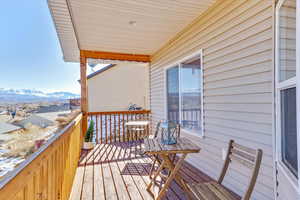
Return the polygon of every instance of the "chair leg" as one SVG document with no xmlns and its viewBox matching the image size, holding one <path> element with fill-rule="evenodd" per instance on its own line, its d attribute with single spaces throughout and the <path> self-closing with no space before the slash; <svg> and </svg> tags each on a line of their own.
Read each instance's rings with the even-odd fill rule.
<svg viewBox="0 0 300 200">
<path fill-rule="evenodd" d="M 152 179 L 152 175 L 155 167 L 156 161 L 156 159 L 155 159 L 152 164 L 149 175 L 149 178 Z"/>
</svg>

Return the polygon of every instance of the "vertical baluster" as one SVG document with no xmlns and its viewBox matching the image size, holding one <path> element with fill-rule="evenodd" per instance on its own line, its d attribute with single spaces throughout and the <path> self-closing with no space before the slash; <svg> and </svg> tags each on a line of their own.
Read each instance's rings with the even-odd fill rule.
<svg viewBox="0 0 300 200">
<path fill-rule="evenodd" d="M 150 122 L 148 117 L 148 113 L 146 113 L 145 116 L 145 121 L 148 121 L 149 123 L 146 127 L 146 135 L 144 136 L 149 136 L 149 126 Z"/>
<path fill-rule="evenodd" d="M 134 136 L 136 135 L 136 130 L 133 129 L 133 131 L 131 131 L 131 135 L 130 139 L 133 140 L 134 140 Z M 130 116 L 130 120 L 133 121 L 134 121 L 134 120 L 136 117 L 137 116 L 133 113 L 131 113 Z"/>
<path fill-rule="evenodd" d="M 120 130 L 121 125 L 120 124 L 120 113 L 118 113 L 118 141 L 120 142 L 121 141 Z"/>
<path fill-rule="evenodd" d="M 92 124 L 91 123 L 91 121 L 95 122 L 94 118 L 94 116 L 91 116 L 89 122 L 88 120 L 88 125 Z M 93 132 L 92 139 L 92 143 L 94 140 L 94 134 Z M 93 125 L 93 130 L 95 130 L 95 123 Z"/>
<path fill-rule="evenodd" d="M 186 121 L 186 112 L 187 111 L 183 110 L 183 120 Z"/>
<path fill-rule="evenodd" d="M 136 125 L 135 130 L 133 134 L 133 140 L 135 141 L 137 139 L 139 132 L 139 126 L 137 126 Z M 132 116 L 133 114 L 133 119 L 134 121 L 138 121 L 139 119 L 139 117 L 137 113 L 133 113 Z"/>
<path fill-rule="evenodd" d="M 124 122 L 125 124 L 124 120 L 125 122 L 124 113 L 122 113 L 122 120 L 121 121 L 122 125 L 121 123 L 122 129 L 122 138 L 123 138 L 122 142 L 125 142 L 125 129 Z"/>
<path fill-rule="evenodd" d="M 145 129 L 145 130 L 144 130 L 141 131 L 140 136 L 141 138 L 139 139 L 143 138 L 145 135 L 145 131 L 146 131 L 146 127 L 145 126 L 141 128 Z M 142 113 L 140 114 L 141 120 L 146 121 L 145 115 L 146 114 Z"/>
<path fill-rule="evenodd" d="M 126 137 L 127 139 L 125 140 L 129 141 L 129 137 L 130 139 L 129 135 L 130 137 L 128 127 L 126 127 Z M 128 113 L 126 113 L 126 122 L 128 122 L 129 116 L 128 118 Z"/>
<path fill-rule="evenodd" d="M 141 130 L 139 135 L 139 139 L 143 138 L 145 135 L 145 130 L 142 130 L 146 128 L 147 127 L 141 127 Z M 139 115 L 140 117 L 141 122 L 143 120 L 144 122 L 145 118 L 143 113 L 140 113 Z"/>
<path fill-rule="evenodd" d="M 106 145 L 108 141 L 107 136 L 108 135 L 107 132 L 107 116 L 105 113 L 105 139 L 106 143 L 105 141 Z"/>
<path fill-rule="evenodd" d="M 197 110 L 199 109 L 196 109 L 195 112 L 195 122 L 197 123 L 195 123 L 198 128 L 198 111 Z"/>
<path fill-rule="evenodd" d="M 102 114 L 100 114 L 100 143 L 104 142 L 102 141 L 103 137 L 102 135 L 103 133 L 102 118 Z"/>
<path fill-rule="evenodd" d="M 148 126 L 145 127 L 144 136 L 142 137 L 144 137 L 148 136 Z M 148 121 L 147 113 L 143 114 L 144 118 L 145 121 Z"/>
<path fill-rule="evenodd" d="M 190 120 L 192 124 L 191 128 L 193 128 L 194 124 L 193 126 L 194 122 L 194 111 L 193 110 L 189 110 L 191 111 L 189 112 L 191 116 L 191 120 Z"/>
<path fill-rule="evenodd" d="M 116 114 L 112 113 L 110 114 L 111 116 L 111 142 L 114 142 L 115 135 L 114 126 L 114 122 L 115 124 L 114 119 L 114 115 Z"/>
<path fill-rule="evenodd" d="M 198 124 L 198 129 L 201 125 L 200 126 L 201 122 L 201 112 L 200 108 L 198 112 L 197 110 L 198 116 L 198 120 L 197 118 Z"/>
<path fill-rule="evenodd" d="M 135 140 L 137 140 L 140 136 L 140 131 L 138 130 L 142 127 L 137 126 L 137 130 L 134 135 L 135 135 Z M 140 120 L 140 116 L 138 113 L 136 116 L 136 120 L 139 121 Z"/>
<path fill-rule="evenodd" d="M 114 114 L 114 125 L 113 123 L 114 127 L 114 142 L 116 142 L 117 133 L 116 130 L 116 114 Z"/>
<path fill-rule="evenodd" d="M 196 116 L 197 120 L 196 118 L 197 122 L 197 126 L 199 129 L 200 121 L 200 114 L 197 108 L 196 114 L 197 118 Z"/>
<path fill-rule="evenodd" d="M 142 127 L 140 126 L 141 127 L 137 127 L 139 128 L 136 134 L 136 140 L 140 138 L 142 133 L 141 131 L 140 131 Z M 142 118 L 141 114 L 137 114 L 137 119 L 138 121 L 142 120 Z"/>
<path fill-rule="evenodd" d="M 192 119 L 193 123 L 193 129 L 196 125 L 195 126 L 196 122 L 195 124 L 196 121 L 196 114 L 195 110 L 192 110 L 192 115 L 193 115 Z"/>
<path fill-rule="evenodd" d="M 110 142 L 111 144 L 112 140 L 112 132 L 111 119 L 111 114 L 109 114 L 109 122 L 110 128 L 109 133 L 110 131 L 110 138 L 109 136 Z"/>
<path fill-rule="evenodd" d="M 190 113 L 191 117 L 192 126 L 190 127 L 193 127 L 194 115 L 193 116 L 194 113 L 192 109 L 189 113 Z"/>
<path fill-rule="evenodd" d="M 98 138 L 98 115 L 96 115 L 96 143 L 98 144 L 99 143 Z"/>
</svg>

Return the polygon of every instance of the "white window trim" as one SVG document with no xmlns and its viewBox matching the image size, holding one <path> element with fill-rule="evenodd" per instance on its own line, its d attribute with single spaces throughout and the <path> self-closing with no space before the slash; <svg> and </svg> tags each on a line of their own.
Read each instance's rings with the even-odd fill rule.
<svg viewBox="0 0 300 200">
<path fill-rule="evenodd" d="M 185 61 L 195 57 L 198 56 L 200 57 L 201 66 L 200 70 L 201 78 L 201 124 L 201 134 L 195 132 L 187 129 L 181 128 L 184 133 L 194 136 L 202 138 L 204 138 L 205 134 L 204 133 L 204 106 L 204 96 L 203 92 L 204 90 L 203 85 L 204 87 L 203 80 L 204 77 L 203 72 L 203 50 L 201 49 L 192 54 L 174 62 L 171 64 L 167 65 L 164 69 L 164 78 L 163 76 L 164 82 L 164 118 L 166 119 L 168 118 L 167 105 L 167 70 L 170 68 L 177 66 L 179 67 L 179 76 L 182 74 L 180 73 L 181 67 L 181 63 L 185 62 Z M 181 96 L 180 94 L 179 101 L 179 110 L 181 110 Z M 179 77 L 179 89 L 181 92 L 181 77 Z M 181 112 L 179 112 L 180 119 L 181 121 Z"/>
<path fill-rule="evenodd" d="M 275 116 L 276 137 L 275 135 L 276 143 L 276 159 L 278 168 L 282 171 L 284 176 L 288 179 L 293 187 L 300 193 L 300 117 L 298 113 L 300 113 L 300 102 L 299 104 L 300 98 L 300 52 L 300 39 L 296 39 L 296 77 L 291 78 L 280 82 L 279 77 L 279 47 L 279 12 L 281 7 L 285 0 L 279 0 L 276 7 L 276 21 L 275 28 L 276 32 L 275 47 L 275 105 L 276 103 L 275 110 Z M 296 87 L 297 108 L 297 142 L 298 148 L 297 147 L 298 165 L 298 181 L 297 179 L 282 161 L 281 136 L 281 118 L 280 91 L 286 89 Z M 299 36 L 300 34 L 300 0 L 296 0 L 297 7 L 296 16 L 297 21 L 296 26 L 296 35 Z"/>
<path fill-rule="evenodd" d="M 297 76 L 296 85 L 296 100 L 297 104 L 296 107 L 298 116 L 297 117 L 297 143 L 299 147 L 297 150 L 298 156 L 298 188 L 299 188 L 298 192 L 300 193 L 300 168 L 299 170 L 300 164 L 300 121 L 300 115 L 299 117 L 300 109 L 300 0 L 297 0 L 296 3 L 297 6 L 296 11 L 296 36 L 298 36 L 298 38 L 296 38 L 296 78 Z"/>
</svg>

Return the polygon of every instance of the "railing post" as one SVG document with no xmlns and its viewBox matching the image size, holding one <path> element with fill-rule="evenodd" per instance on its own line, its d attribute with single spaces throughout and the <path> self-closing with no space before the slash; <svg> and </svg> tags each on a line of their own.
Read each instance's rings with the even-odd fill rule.
<svg viewBox="0 0 300 200">
<path fill-rule="evenodd" d="M 83 115 L 82 122 L 82 132 L 83 136 L 84 136 L 87 130 L 88 119 L 87 111 L 88 113 L 88 108 L 87 85 L 87 78 L 86 74 L 87 68 L 87 59 L 84 55 L 80 54 L 80 73 L 81 77 L 80 81 L 81 85 L 81 110 Z"/>
</svg>

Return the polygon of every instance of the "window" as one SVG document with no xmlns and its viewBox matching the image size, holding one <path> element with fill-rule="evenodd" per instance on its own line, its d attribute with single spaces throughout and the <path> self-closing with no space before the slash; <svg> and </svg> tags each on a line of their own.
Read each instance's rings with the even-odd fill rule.
<svg viewBox="0 0 300 200">
<path fill-rule="evenodd" d="M 296 76 L 296 4 L 296 0 L 285 0 L 282 5 L 279 9 L 278 18 L 278 40 L 279 38 L 278 46 L 279 50 L 278 54 L 279 58 L 279 63 L 278 67 L 279 75 L 278 79 L 281 82 L 285 81 Z"/>
<path fill-rule="evenodd" d="M 167 119 L 181 124 L 181 127 L 185 130 L 191 133 L 198 134 L 196 135 L 202 134 L 202 108 L 203 110 L 202 101 L 202 74 L 201 57 L 198 53 L 198 55 L 186 60 L 166 69 L 166 79 L 167 115 Z"/>
<path fill-rule="evenodd" d="M 179 123 L 179 79 L 179 67 L 177 66 L 170 68 L 167 71 L 167 100 L 168 120 L 175 121 L 173 122 Z"/>
<path fill-rule="evenodd" d="M 282 115 L 281 126 L 282 148 L 282 159 L 283 161 L 293 174 L 297 177 L 297 173 L 298 169 L 297 164 L 298 161 L 297 156 L 297 138 L 296 105 L 296 89 L 294 86 L 293 88 L 285 89 L 286 90 L 281 90 L 281 117 Z"/>
<path fill-rule="evenodd" d="M 277 46 L 276 55 L 276 109 L 277 139 L 277 148 L 279 155 L 279 163 L 283 163 L 288 173 L 297 178 L 298 176 L 298 155 L 297 116 L 297 85 L 297 70 L 296 59 L 297 61 L 296 48 L 296 0 L 281 0 L 278 5 L 277 10 L 277 31 L 276 38 L 277 36 L 276 48 Z"/>
</svg>

